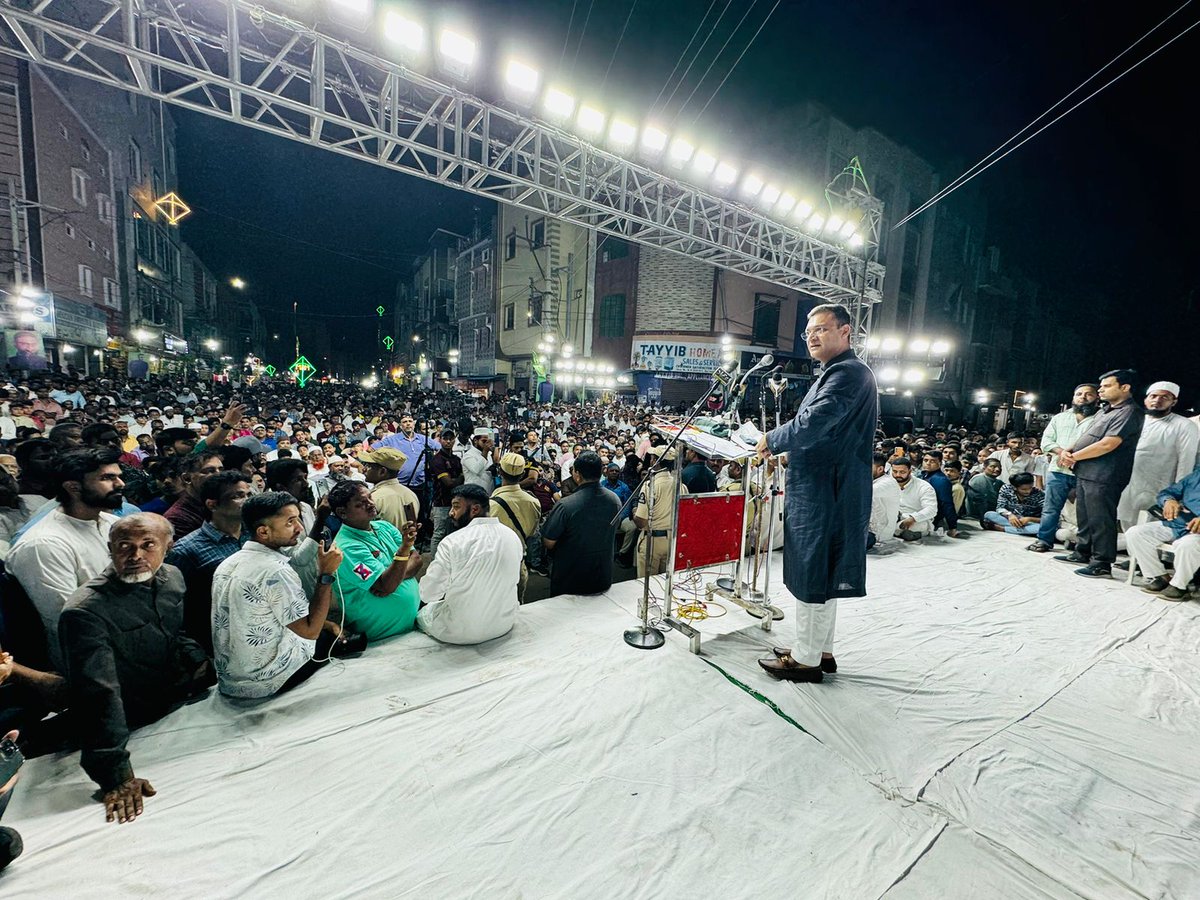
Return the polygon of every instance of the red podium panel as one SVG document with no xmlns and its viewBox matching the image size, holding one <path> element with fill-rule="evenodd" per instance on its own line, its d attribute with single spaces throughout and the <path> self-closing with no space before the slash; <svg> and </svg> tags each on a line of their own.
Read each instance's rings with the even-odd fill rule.
<svg viewBox="0 0 1200 900">
<path fill-rule="evenodd" d="M 741 493 L 723 493 L 681 497 L 679 501 L 674 572 L 738 559 L 741 548 L 745 496 Z"/>
</svg>

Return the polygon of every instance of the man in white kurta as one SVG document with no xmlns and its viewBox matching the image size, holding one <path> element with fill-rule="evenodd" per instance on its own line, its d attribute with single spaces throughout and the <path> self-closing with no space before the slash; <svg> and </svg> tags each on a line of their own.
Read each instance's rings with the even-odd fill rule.
<svg viewBox="0 0 1200 900">
<path fill-rule="evenodd" d="M 1131 480 L 1121 496 L 1118 506 L 1118 517 L 1126 532 L 1136 524 L 1140 512 L 1154 505 L 1157 494 L 1169 485 L 1183 480 L 1196 467 L 1200 432 L 1191 421 L 1172 412 L 1178 400 L 1180 388 L 1176 383 L 1161 381 L 1150 385 L 1144 402 L 1146 414 L 1141 435 L 1138 442 Z"/>
<path fill-rule="evenodd" d="M 518 586 L 525 547 L 514 531 L 489 514 L 490 505 L 488 496 L 479 485 L 462 485 L 454 490 L 449 515 L 451 530 L 439 544 L 438 551 L 419 585 L 422 607 L 416 622 L 421 630 L 443 643 L 466 645 L 481 643 L 507 634 L 513 626 L 518 605 Z"/>
<path fill-rule="evenodd" d="M 894 535 L 908 541 L 917 540 L 932 531 L 933 522 L 937 515 L 937 499 L 935 490 L 929 482 L 912 476 L 912 463 L 906 456 L 891 461 L 891 474 L 900 489 L 900 519 Z"/>
<path fill-rule="evenodd" d="M 882 545 L 892 540 L 898 523 L 901 505 L 901 489 L 887 469 L 887 460 L 885 454 L 876 454 L 873 463 L 872 506 L 869 524 L 869 534 L 874 537 L 874 545 Z"/>
</svg>

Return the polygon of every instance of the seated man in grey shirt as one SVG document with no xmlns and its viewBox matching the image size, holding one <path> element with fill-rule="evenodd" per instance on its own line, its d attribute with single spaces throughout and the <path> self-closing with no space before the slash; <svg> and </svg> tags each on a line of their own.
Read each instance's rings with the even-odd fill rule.
<svg viewBox="0 0 1200 900">
<path fill-rule="evenodd" d="M 100 786 L 108 821 L 129 822 L 143 811 L 143 798 L 156 792 L 147 780 L 135 777 L 126 745 L 132 730 L 161 718 L 180 702 L 208 688 L 215 680 L 212 664 L 200 646 L 183 632 L 185 587 L 180 570 L 162 563 L 172 540 L 172 525 L 158 514 L 140 513 L 120 519 L 110 530 L 111 566 L 73 594 L 62 611 L 59 628 L 71 708 L 82 750 L 81 765 Z"/>
</svg>

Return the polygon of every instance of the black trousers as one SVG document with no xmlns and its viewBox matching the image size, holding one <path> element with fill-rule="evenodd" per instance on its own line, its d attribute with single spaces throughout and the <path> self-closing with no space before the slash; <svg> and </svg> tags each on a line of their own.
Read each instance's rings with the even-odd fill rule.
<svg viewBox="0 0 1200 900">
<path fill-rule="evenodd" d="M 276 695 L 286 692 L 301 684 L 326 665 L 332 648 L 336 639 L 330 631 L 322 630 L 317 639 L 313 658 L 307 662 L 291 676 L 276 693 Z"/>
<path fill-rule="evenodd" d="M 1078 528 L 1078 539 L 1076 552 L 1097 562 L 1111 565 L 1115 561 L 1117 552 L 1117 510 L 1119 499 L 1126 485 L 1094 481 L 1078 478 L 1076 484 L 1076 512 Z"/>
</svg>

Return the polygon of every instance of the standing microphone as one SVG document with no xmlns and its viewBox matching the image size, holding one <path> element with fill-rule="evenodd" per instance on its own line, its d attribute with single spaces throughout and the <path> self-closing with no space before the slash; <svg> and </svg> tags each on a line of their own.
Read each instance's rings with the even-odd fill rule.
<svg viewBox="0 0 1200 900">
<path fill-rule="evenodd" d="M 780 395 L 788 386 L 788 381 L 782 376 L 783 366 L 776 366 L 768 376 L 767 383 L 775 397 L 777 403 Z"/>
<path fill-rule="evenodd" d="M 744 387 L 746 379 L 752 374 L 763 368 L 773 365 L 774 361 L 772 354 L 765 355 L 743 375 L 735 390 L 731 394 L 740 394 Z"/>
</svg>

